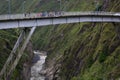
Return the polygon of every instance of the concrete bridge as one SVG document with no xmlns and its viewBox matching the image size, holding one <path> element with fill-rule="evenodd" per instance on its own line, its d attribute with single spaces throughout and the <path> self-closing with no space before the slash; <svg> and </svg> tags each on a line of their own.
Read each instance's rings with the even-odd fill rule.
<svg viewBox="0 0 120 80">
<path fill-rule="evenodd" d="M 10 80 L 10 76 L 12 72 L 13 72 L 17 65 L 21 57 L 22 56 L 25 49 L 32 35 L 36 28 L 36 27 L 43 26 L 51 25 L 62 24 L 72 23 L 87 22 L 120 22 L 120 13 L 106 12 L 64 12 L 57 14 L 56 15 L 53 11 L 53 13 L 49 14 L 48 13 L 45 15 L 44 16 L 39 13 L 22 14 L 8 15 L 0 15 L 0 29 L 8 29 L 15 28 L 32 27 L 29 33 L 30 34 L 26 34 L 24 30 L 22 30 L 20 35 L 17 41 L 16 42 L 16 43 L 3 67 L 0 73 L 0 80 Z M 26 38 L 23 36 L 27 35 L 27 37 Z M 19 48 L 19 52 L 17 53 L 18 48 Z M 21 48 L 19 47 L 20 45 L 21 47 Z M 24 44 L 21 44 L 22 43 Z"/>
<path fill-rule="evenodd" d="M 53 12 L 52 11 L 50 16 L 49 13 L 47 13 L 43 16 L 41 16 L 41 13 L 36 13 L 22 14 L 4 15 L 0 15 L 0 29 L 5 29 L 16 28 L 29 27 L 38 26 L 36 27 L 43 26 L 52 25 L 61 24 L 72 23 L 87 22 L 120 22 L 120 13 L 108 12 L 62 12 L 58 14 L 57 14 Z"/>
</svg>

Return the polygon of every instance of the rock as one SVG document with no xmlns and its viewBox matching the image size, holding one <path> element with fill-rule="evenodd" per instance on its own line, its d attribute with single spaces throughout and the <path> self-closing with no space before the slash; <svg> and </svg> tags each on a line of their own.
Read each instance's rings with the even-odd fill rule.
<svg viewBox="0 0 120 80">
<path fill-rule="evenodd" d="M 42 75 L 46 75 L 46 70 L 41 70 L 39 74 Z"/>
</svg>

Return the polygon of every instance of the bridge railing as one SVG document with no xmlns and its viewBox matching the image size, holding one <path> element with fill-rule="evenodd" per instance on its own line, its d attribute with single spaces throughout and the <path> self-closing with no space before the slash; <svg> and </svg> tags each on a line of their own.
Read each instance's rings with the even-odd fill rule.
<svg viewBox="0 0 120 80">
<path fill-rule="evenodd" d="M 34 18 L 41 18 L 44 17 L 42 18 L 47 17 L 53 17 L 66 16 L 79 15 L 110 15 L 117 16 L 115 15 L 120 16 L 120 13 L 110 12 L 97 11 L 93 12 L 94 11 L 90 11 L 88 12 L 47 12 L 41 13 L 43 12 L 37 13 L 30 13 L 20 14 L 16 14 L 4 15 L 0 15 L 0 20 L 4 20 L 15 19 L 21 19 Z"/>
<path fill-rule="evenodd" d="M 87 12 L 64 12 L 64 15 L 114 15 L 117 13 L 114 12 L 110 12 L 98 11 L 92 12 L 94 11 L 91 11 Z M 116 14 L 120 15 L 120 13 L 118 13 Z"/>
</svg>

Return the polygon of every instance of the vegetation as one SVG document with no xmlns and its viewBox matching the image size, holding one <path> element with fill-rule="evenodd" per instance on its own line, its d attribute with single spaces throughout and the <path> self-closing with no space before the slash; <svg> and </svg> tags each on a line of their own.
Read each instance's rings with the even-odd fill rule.
<svg viewBox="0 0 120 80">
<path fill-rule="evenodd" d="M 57 68 L 60 70 L 57 78 L 60 78 L 60 80 L 113 80 L 119 80 L 120 78 L 120 28 L 120 24 L 118 23 L 79 23 L 77 24 L 71 24 L 55 25 L 44 27 L 37 28 L 36 32 L 35 33 L 32 38 L 33 46 L 34 44 L 35 49 L 45 50 L 48 51 L 48 57 L 46 61 L 46 65 L 48 68 L 52 66 L 56 69 L 57 65 L 58 64 L 62 65 Z M 69 0 L 65 3 L 66 0 L 62 0 L 62 10 L 67 11 L 94 11 L 98 10 L 114 12 L 119 12 L 120 10 L 119 0 Z M 4 45 L 0 47 L 0 54 L 1 58 L 0 63 L 0 69 L 1 69 L 13 46 L 18 36 L 20 30 L 16 29 L 12 31 L 10 30 L 0 30 L 0 45 Z M 55 11 L 59 10 L 59 6 L 58 2 L 55 1 L 57 0 L 45 0 L 39 1 L 41 0 L 36 0 L 30 1 L 32 0 L 26 0 L 25 7 L 25 12 L 32 12 L 51 11 Z M 12 13 L 23 13 L 22 8 L 22 0 L 18 1 L 19 0 L 11 0 L 12 2 Z M 4 1 L 6 0 L 0 0 L 2 4 L 0 6 L 1 11 L 0 13 L 3 14 L 7 14 L 8 9 L 6 5 L 9 4 Z M 19 75 L 19 70 L 21 70 L 21 66 L 23 62 L 24 62 L 26 58 L 24 57 L 22 61 L 20 63 L 14 73 L 13 80 L 17 78 L 14 78 Z M 97 1 L 98 5 L 97 6 L 95 1 Z M 55 64 L 52 64 L 54 60 Z M 56 75 L 58 74 L 53 74 Z"/>
</svg>

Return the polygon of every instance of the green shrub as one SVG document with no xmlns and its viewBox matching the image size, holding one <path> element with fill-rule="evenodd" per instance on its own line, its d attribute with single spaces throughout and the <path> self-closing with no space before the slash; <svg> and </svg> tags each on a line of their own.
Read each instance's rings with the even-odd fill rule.
<svg viewBox="0 0 120 80">
<path fill-rule="evenodd" d="M 103 49 L 103 50 L 100 54 L 98 59 L 100 63 L 104 62 L 106 58 L 108 55 L 108 48 L 106 47 L 104 48 Z"/>
</svg>

